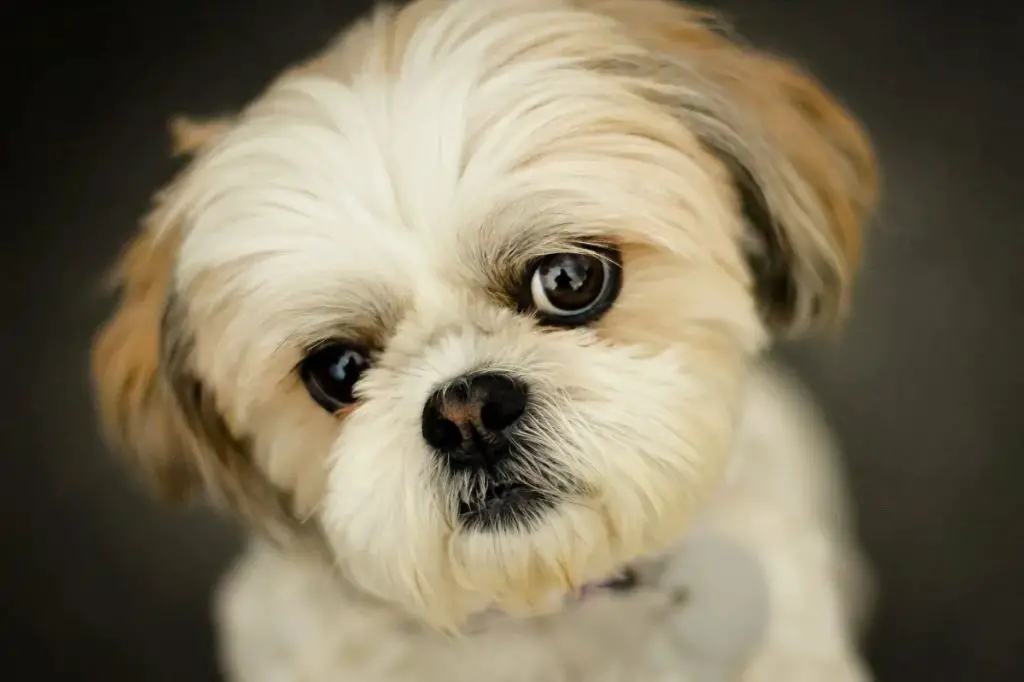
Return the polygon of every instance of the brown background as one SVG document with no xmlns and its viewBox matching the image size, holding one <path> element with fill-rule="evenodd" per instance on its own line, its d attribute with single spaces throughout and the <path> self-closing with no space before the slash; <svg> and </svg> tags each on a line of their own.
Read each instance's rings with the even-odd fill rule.
<svg viewBox="0 0 1024 682">
<path fill-rule="evenodd" d="M 740 29 L 755 42 L 800 57 L 863 116 L 877 140 L 886 172 L 886 198 L 870 249 L 856 314 L 841 342 L 785 351 L 817 392 L 846 444 L 866 542 L 881 572 L 884 602 L 869 647 L 881 681 L 1024 681 L 1024 628 L 1020 623 L 1024 566 L 1022 389 L 1024 385 L 1024 280 L 1019 269 L 1024 247 L 1022 100 L 1024 18 L 1019 3 L 856 0 L 726 1 Z M 177 514 L 152 505 L 101 446 L 93 425 L 86 374 L 88 337 L 106 308 L 97 284 L 101 271 L 134 228 L 151 192 L 173 172 L 162 127 L 171 112 L 208 113 L 232 109 L 254 94 L 269 76 L 322 43 L 364 4 L 325 0 L 107 3 L 5 1 L 0 4 L 5 131 L 3 197 L 3 358 L 8 408 L 3 413 L 4 462 L 0 471 L 0 583 L 4 669 L 29 670 L 11 679 L 214 680 L 215 676 L 207 611 L 209 585 L 238 547 L 233 531 L 200 510 Z"/>
</svg>

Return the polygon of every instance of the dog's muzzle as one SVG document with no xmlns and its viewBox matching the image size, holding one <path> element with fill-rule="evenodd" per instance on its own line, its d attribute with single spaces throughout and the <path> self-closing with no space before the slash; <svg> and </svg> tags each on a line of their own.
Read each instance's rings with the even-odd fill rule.
<svg viewBox="0 0 1024 682">
<path fill-rule="evenodd" d="M 537 520 L 552 506 L 552 500 L 536 488 L 510 474 L 514 458 L 530 456 L 530 450 L 521 442 L 520 429 L 529 407 L 529 387 L 520 380 L 502 372 L 477 372 L 457 378 L 435 391 L 426 402 L 422 416 L 422 436 L 451 476 L 470 478 L 482 482 L 471 498 L 459 501 L 458 518 L 463 526 L 472 530 L 491 531 L 520 528 Z"/>
</svg>

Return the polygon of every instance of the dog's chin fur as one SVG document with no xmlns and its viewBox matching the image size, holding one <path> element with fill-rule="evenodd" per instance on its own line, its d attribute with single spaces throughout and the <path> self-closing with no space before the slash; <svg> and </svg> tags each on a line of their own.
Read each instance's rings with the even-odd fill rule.
<svg viewBox="0 0 1024 682">
<path fill-rule="evenodd" d="M 195 158 L 165 191 L 117 270 L 123 302 L 97 340 L 94 360 L 101 410 L 110 434 L 170 498 L 183 499 L 201 491 L 237 514 L 267 542 L 228 587 L 223 607 L 237 680 L 275 679 L 262 652 L 278 607 L 294 677 L 305 666 L 326 665 L 308 679 L 400 680 L 402 664 L 421 673 L 413 679 L 471 679 L 472 650 L 441 644 L 416 628 L 463 630 L 487 609 L 536 617 L 564 607 L 564 596 L 637 561 L 656 561 L 667 574 L 696 527 L 742 547 L 763 570 L 772 604 L 756 659 L 799 670 L 856 672 L 845 531 L 826 518 L 827 445 L 802 435 L 814 418 L 785 394 L 771 398 L 757 359 L 773 338 L 828 328 L 845 314 L 859 254 L 860 226 L 875 198 L 874 158 L 862 130 L 814 81 L 795 66 L 732 41 L 702 13 L 659 0 L 420 0 L 402 9 L 380 9 L 310 61 L 287 72 L 239 114 L 208 121 L 175 120 L 176 151 Z M 530 387 L 529 453 L 504 473 L 547 501 L 531 513 L 485 529 L 465 522 L 458 511 L 478 482 L 446 472 L 420 433 L 424 405 L 434 390 L 466 373 L 487 370 L 508 374 Z M 670 592 L 671 581 L 613 602 L 603 596 L 515 630 L 489 629 L 485 636 L 509 641 L 508 679 L 541 680 L 594 659 L 635 661 Z M 611 243 L 622 254 L 622 291 L 604 316 L 576 329 L 546 327 L 516 309 L 516 289 L 534 258 Z M 311 347 L 334 338 L 361 345 L 373 356 L 353 405 L 332 415 L 314 403 L 296 370 Z M 626 638 L 619 609 L 637 608 L 637 630 Z M 531 626 L 574 638 L 534 641 Z M 253 618 L 246 611 L 274 598 L 282 602 Z M 539 669 L 513 674 L 528 651 Z"/>
</svg>

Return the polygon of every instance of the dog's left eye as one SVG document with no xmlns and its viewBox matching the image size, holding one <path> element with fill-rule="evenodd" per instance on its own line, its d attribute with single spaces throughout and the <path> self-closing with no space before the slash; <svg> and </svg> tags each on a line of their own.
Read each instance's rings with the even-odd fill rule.
<svg viewBox="0 0 1024 682">
<path fill-rule="evenodd" d="M 310 395 L 321 407 L 330 412 L 335 412 L 349 404 L 355 402 L 354 390 L 356 383 L 369 364 L 369 359 L 364 351 L 344 342 L 329 342 L 314 348 L 306 357 L 299 369 L 300 375 Z"/>
<path fill-rule="evenodd" d="M 578 326 L 594 320 L 608 310 L 619 292 L 621 281 L 621 267 L 618 250 L 607 248 L 593 253 L 560 253 L 545 257 L 536 262 L 530 270 L 521 297 L 521 308 L 534 310 L 544 323 L 560 326 Z"/>
</svg>

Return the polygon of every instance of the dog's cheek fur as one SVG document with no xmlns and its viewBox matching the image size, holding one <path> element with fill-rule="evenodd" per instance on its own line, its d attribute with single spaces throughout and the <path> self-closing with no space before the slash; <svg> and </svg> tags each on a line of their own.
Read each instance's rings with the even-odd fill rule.
<svg viewBox="0 0 1024 682">
<path fill-rule="evenodd" d="M 577 382 L 587 390 L 567 411 L 578 420 L 566 437 L 578 445 L 580 460 L 588 463 L 587 481 L 593 484 L 613 556 L 620 562 L 662 551 L 685 532 L 695 510 L 716 485 L 728 461 L 749 358 L 763 346 L 767 339 L 747 290 L 747 280 L 715 263 L 696 263 L 684 255 L 648 245 L 633 244 L 623 247 L 624 284 L 616 304 L 593 327 L 600 344 L 576 354 L 580 359 L 565 364 L 578 372 Z"/>
</svg>

